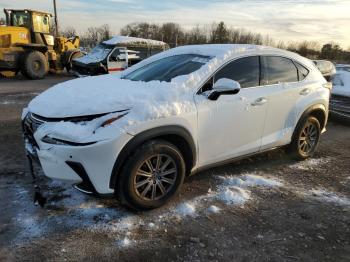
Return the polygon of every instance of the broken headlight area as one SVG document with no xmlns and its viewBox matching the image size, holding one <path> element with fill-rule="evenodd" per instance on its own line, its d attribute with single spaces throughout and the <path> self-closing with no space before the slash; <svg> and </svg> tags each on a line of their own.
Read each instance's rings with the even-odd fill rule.
<svg viewBox="0 0 350 262">
<path fill-rule="evenodd" d="M 96 142 L 79 143 L 75 142 L 68 141 L 51 137 L 50 136 L 46 136 L 42 138 L 41 141 L 48 144 L 59 145 L 79 146 L 85 146 L 95 144 Z"/>
<path fill-rule="evenodd" d="M 37 137 L 41 137 L 41 141 L 48 144 L 57 145 L 84 146 L 90 145 L 102 140 L 103 138 L 96 136 L 97 132 L 100 128 L 104 128 L 110 125 L 127 114 L 129 111 L 123 111 L 121 112 L 117 112 L 105 114 L 101 116 L 91 119 L 92 116 L 71 118 L 68 121 L 67 119 L 56 122 L 46 122 L 39 128 L 37 133 Z"/>
</svg>

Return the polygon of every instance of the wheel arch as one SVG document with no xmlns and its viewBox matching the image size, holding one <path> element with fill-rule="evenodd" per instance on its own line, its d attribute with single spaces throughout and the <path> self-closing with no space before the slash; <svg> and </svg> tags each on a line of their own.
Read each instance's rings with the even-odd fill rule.
<svg viewBox="0 0 350 262">
<path fill-rule="evenodd" d="M 122 167 L 127 159 L 134 150 L 146 142 L 150 140 L 157 139 L 161 139 L 169 142 L 177 146 L 183 155 L 185 161 L 187 174 L 189 174 L 192 168 L 196 164 L 197 155 L 196 146 L 193 138 L 189 131 L 185 128 L 180 126 L 163 126 L 161 127 L 153 128 L 140 133 L 133 137 L 123 148 L 119 154 L 114 165 L 111 176 L 109 186 L 112 190 L 115 188 L 117 183 L 119 174 Z"/>
<path fill-rule="evenodd" d="M 325 127 L 327 123 L 327 119 L 328 115 L 326 111 L 326 107 L 322 104 L 317 104 L 309 107 L 302 113 L 294 129 L 293 136 L 294 138 L 295 134 L 295 131 L 301 123 L 305 117 L 309 116 L 313 116 L 317 118 L 320 124 L 321 129 L 322 131 Z"/>
</svg>

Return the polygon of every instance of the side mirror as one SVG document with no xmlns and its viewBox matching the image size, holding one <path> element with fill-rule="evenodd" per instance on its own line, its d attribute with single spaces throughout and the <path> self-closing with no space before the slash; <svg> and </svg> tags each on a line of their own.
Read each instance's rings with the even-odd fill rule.
<svg viewBox="0 0 350 262">
<path fill-rule="evenodd" d="M 236 81 L 230 79 L 224 78 L 220 79 L 213 85 L 213 86 L 212 90 L 209 91 L 207 95 L 207 98 L 210 100 L 216 100 L 222 95 L 232 95 L 237 94 L 240 90 L 241 89 L 240 84 Z"/>
</svg>

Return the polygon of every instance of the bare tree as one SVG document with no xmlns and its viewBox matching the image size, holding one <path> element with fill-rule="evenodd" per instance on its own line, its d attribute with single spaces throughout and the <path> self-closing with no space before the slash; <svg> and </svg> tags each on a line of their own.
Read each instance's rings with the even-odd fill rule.
<svg viewBox="0 0 350 262">
<path fill-rule="evenodd" d="M 282 49 L 286 49 L 286 46 L 284 42 L 285 41 L 279 40 L 276 47 Z"/>
<path fill-rule="evenodd" d="M 186 34 L 187 41 L 185 41 L 189 44 L 203 44 L 207 43 L 207 38 L 206 33 L 204 28 L 199 27 L 199 25 L 196 26 Z"/>
<path fill-rule="evenodd" d="M 171 47 L 175 47 L 179 45 L 183 45 L 186 44 L 185 34 L 183 29 L 181 28 L 179 24 L 173 23 L 164 23 L 160 28 L 160 32 L 161 40 L 168 43 Z"/>
<path fill-rule="evenodd" d="M 60 32 L 60 36 L 61 35 L 68 38 L 72 37 L 77 36 L 77 33 L 75 28 L 73 27 L 67 27 L 62 31 Z"/>
<path fill-rule="evenodd" d="M 228 43 L 229 41 L 229 33 L 227 28 L 223 21 L 218 24 L 215 24 L 215 22 L 212 26 L 211 37 L 210 42 L 213 43 Z"/>
<path fill-rule="evenodd" d="M 99 36 L 98 37 L 98 41 L 104 41 L 110 39 L 112 35 L 111 36 L 111 32 L 108 24 L 105 24 L 97 28 L 97 32 Z"/>
</svg>

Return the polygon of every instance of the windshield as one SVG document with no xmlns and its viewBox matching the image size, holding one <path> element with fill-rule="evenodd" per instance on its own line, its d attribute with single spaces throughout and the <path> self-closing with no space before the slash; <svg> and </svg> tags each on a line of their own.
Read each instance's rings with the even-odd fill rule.
<svg viewBox="0 0 350 262">
<path fill-rule="evenodd" d="M 210 60 L 210 57 L 206 56 L 199 55 L 193 54 L 186 54 L 182 55 L 178 55 L 172 56 L 157 60 L 138 69 L 130 73 L 123 77 L 123 79 L 128 79 L 134 81 L 143 81 L 147 82 L 156 80 L 170 82 L 174 78 L 182 75 L 186 75 L 198 70 L 200 68 Z"/>
<path fill-rule="evenodd" d="M 114 47 L 110 45 L 102 44 L 103 43 L 99 44 L 91 50 L 86 57 L 89 57 L 91 60 L 91 62 L 98 62 L 106 58 L 107 56 L 111 51 Z"/>
<path fill-rule="evenodd" d="M 26 12 L 22 11 L 12 12 L 12 25 L 15 26 L 21 26 L 29 28 L 31 23 L 30 18 L 30 14 Z"/>
</svg>

